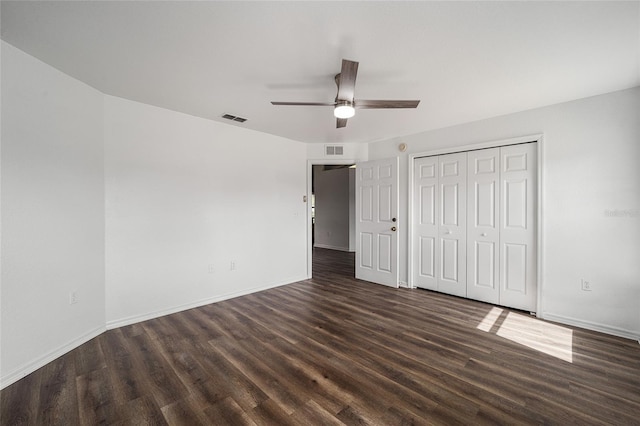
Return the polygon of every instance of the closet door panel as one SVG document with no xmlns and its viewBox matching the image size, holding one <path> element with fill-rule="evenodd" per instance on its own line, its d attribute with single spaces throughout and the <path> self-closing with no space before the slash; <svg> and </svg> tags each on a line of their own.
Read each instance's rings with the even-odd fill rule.
<svg viewBox="0 0 640 426">
<path fill-rule="evenodd" d="M 467 153 L 459 153 L 438 156 L 439 166 L 439 177 L 438 181 L 440 197 L 439 202 L 440 219 L 438 228 L 439 240 L 440 273 L 438 279 L 438 291 L 459 296 L 467 296 L 466 279 L 466 272 L 467 268 L 466 259 L 466 199 L 467 177 Z"/>
<path fill-rule="evenodd" d="M 500 148 L 501 162 L 501 208 L 500 251 L 500 295 L 499 304 L 525 310 L 535 311 L 537 299 L 537 259 L 536 234 L 537 166 L 537 144 L 523 144 Z"/>
<path fill-rule="evenodd" d="M 438 202 L 439 198 L 438 175 L 438 157 L 433 157 L 417 158 L 414 163 L 414 217 L 416 221 L 414 229 L 413 258 L 413 284 L 418 287 L 434 290 L 437 290 L 437 286 L 439 270 L 439 250 L 437 250 L 439 213 Z"/>
<path fill-rule="evenodd" d="M 500 152 L 499 148 L 488 149 L 469 152 L 467 172 L 468 176 L 467 201 L 468 214 L 467 219 L 467 297 L 495 304 L 499 303 L 499 239 L 500 187 Z"/>
</svg>

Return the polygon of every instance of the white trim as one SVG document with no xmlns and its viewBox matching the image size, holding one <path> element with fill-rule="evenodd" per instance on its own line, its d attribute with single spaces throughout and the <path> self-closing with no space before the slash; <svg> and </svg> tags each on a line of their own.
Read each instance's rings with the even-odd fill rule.
<svg viewBox="0 0 640 426">
<path fill-rule="evenodd" d="M 0 378 L 0 389 L 3 389 L 30 374 L 49 363 L 87 342 L 105 332 L 106 330 L 104 326 L 99 326 L 61 346 L 17 368 Z"/>
<path fill-rule="evenodd" d="M 506 146 L 538 141 L 542 138 L 543 134 L 535 134 L 531 135 L 511 138 L 507 139 L 470 144 L 448 148 L 443 148 L 419 153 L 411 154 L 408 159 L 413 162 L 415 158 L 438 155 L 455 153 L 467 151 Z"/>
<path fill-rule="evenodd" d="M 500 140 L 483 142 L 447 148 L 433 150 L 411 154 L 408 159 L 408 186 L 407 203 L 408 215 L 407 262 L 408 266 L 407 275 L 407 280 L 409 288 L 415 288 L 413 281 L 413 219 L 414 165 L 416 158 L 454 153 L 475 150 L 513 145 L 525 143 L 537 143 L 538 156 L 537 163 L 538 186 L 537 191 L 537 279 L 537 293 L 536 310 L 538 317 L 543 310 L 542 303 L 542 299 L 544 255 L 542 248 L 542 244 L 543 226 L 542 221 L 543 165 L 544 161 L 543 156 L 543 134 L 530 135 Z"/>
<path fill-rule="evenodd" d="M 308 159 L 307 162 L 307 275 L 306 279 L 312 279 L 312 255 L 313 249 L 312 220 L 311 207 L 312 185 L 312 181 L 313 165 L 351 165 L 356 164 L 359 160 L 351 159 L 343 159 L 324 158 L 320 159 Z"/>
<path fill-rule="evenodd" d="M 550 313 L 545 313 L 541 315 L 538 313 L 539 317 L 545 320 L 560 323 L 585 329 L 612 335 L 633 340 L 640 340 L 640 335 L 632 330 L 629 330 L 621 328 L 579 319 Z"/>
<path fill-rule="evenodd" d="M 312 246 L 319 248 L 327 249 L 345 252 L 351 252 L 351 250 L 347 247 L 342 247 L 324 244 L 318 243 L 316 243 Z"/>
<path fill-rule="evenodd" d="M 183 311 L 234 298 L 254 293 L 297 282 L 304 281 L 306 277 L 298 277 L 283 282 L 279 282 L 252 288 L 241 291 L 226 294 L 210 298 L 202 299 L 197 301 L 175 306 L 160 310 L 109 321 L 106 324 L 106 329 L 109 330 L 172 314 Z"/>
<path fill-rule="evenodd" d="M 543 274 L 544 268 L 543 233 L 543 190 L 544 178 L 543 173 L 544 137 L 541 133 L 536 139 L 537 145 L 537 210 L 536 214 L 537 234 L 537 294 L 536 311 L 538 318 L 543 310 Z"/>
<path fill-rule="evenodd" d="M 414 179 L 415 160 L 419 155 L 410 154 L 408 160 L 407 165 L 408 171 L 407 194 L 407 260 L 407 287 L 411 289 L 418 287 L 414 284 L 413 275 L 413 228 L 413 207 Z"/>
</svg>

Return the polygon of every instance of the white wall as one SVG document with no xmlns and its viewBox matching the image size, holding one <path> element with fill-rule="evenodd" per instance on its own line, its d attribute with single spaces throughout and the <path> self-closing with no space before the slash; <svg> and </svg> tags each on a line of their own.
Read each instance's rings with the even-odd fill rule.
<svg viewBox="0 0 640 426">
<path fill-rule="evenodd" d="M 104 196 L 102 127 L 103 99 L 100 93 L 7 44 L 2 42 L 2 126 L 1 183 L 2 252 L 1 271 L 1 349 L 0 380 L 4 387 L 104 330 L 105 320 L 104 275 Z M 79 303 L 69 304 L 69 292 L 76 292 Z"/>
<path fill-rule="evenodd" d="M 315 240 L 314 245 L 318 247 L 346 251 L 350 251 L 350 195 L 353 195 L 350 187 L 349 168 L 344 168 L 329 170 L 322 170 L 322 166 L 316 166 L 314 170 L 315 218 Z"/>
<path fill-rule="evenodd" d="M 302 201 L 306 191 L 306 145 L 297 142 L 113 97 L 107 96 L 105 100 L 106 238 L 106 303 L 107 327 L 114 327 L 190 307 L 306 278 L 306 204 Z M 209 274 L 209 265 L 213 265 L 214 272 Z M 235 270 L 231 271 L 231 262 L 235 263 Z"/>
<path fill-rule="evenodd" d="M 408 155 L 432 150 L 543 133 L 543 231 L 542 317 L 628 337 L 640 337 L 640 159 L 640 87 L 627 90 L 419 134 L 371 144 L 369 148 L 370 160 L 398 156 L 397 146 L 401 141 L 408 144 L 407 152 L 400 155 L 400 223 L 401 281 L 407 281 L 407 227 L 402 225 L 407 223 L 408 175 Z M 594 289 L 590 292 L 581 291 L 580 278 L 589 279 Z"/>
</svg>

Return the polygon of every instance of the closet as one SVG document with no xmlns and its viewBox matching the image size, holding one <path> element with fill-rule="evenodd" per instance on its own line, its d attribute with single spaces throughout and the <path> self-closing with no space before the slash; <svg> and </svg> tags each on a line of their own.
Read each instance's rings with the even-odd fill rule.
<svg viewBox="0 0 640 426">
<path fill-rule="evenodd" d="M 500 147 L 418 158 L 414 159 L 412 250 L 413 262 L 413 286 L 529 311 L 536 311 L 537 291 L 536 205 L 537 197 L 537 143 L 526 143 Z"/>
</svg>

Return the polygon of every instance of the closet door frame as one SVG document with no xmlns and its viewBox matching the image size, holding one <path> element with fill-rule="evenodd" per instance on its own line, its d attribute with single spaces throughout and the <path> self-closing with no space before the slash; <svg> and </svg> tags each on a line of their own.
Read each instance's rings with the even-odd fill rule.
<svg viewBox="0 0 640 426">
<path fill-rule="evenodd" d="M 407 250 L 408 271 L 407 276 L 409 289 L 417 287 L 413 281 L 414 273 L 414 239 L 413 235 L 414 219 L 414 203 L 413 199 L 414 187 L 414 169 L 415 159 L 420 157 L 442 155 L 482 149 L 537 142 L 537 204 L 536 213 L 537 225 L 536 234 L 537 260 L 536 264 L 537 274 L 536 316 L 541 318 L 544 311 L 541 297 L 544 285 L 543 280 L 544 275 L 543 270 L 544 263 L 543 242 L 543 191 L 544 187 L 543 183 L 544 141 L 543 134 L 536 134 L 501 140 L 498 140 L 421 152 L 408 155 L 408 202 L 407 211 L 409 216 Z"/>
</svg>

